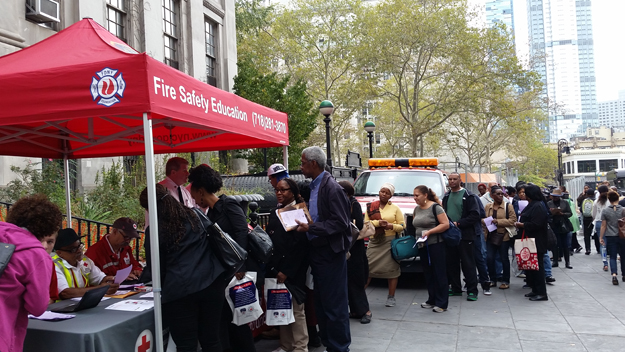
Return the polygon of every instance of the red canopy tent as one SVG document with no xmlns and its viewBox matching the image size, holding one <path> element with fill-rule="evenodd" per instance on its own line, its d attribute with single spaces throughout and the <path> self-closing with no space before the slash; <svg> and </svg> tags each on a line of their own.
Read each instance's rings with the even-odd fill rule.
<svg viewBox="0 0 625 352">
<path fill-rule="evenodd" d="M 7 155 L 64 159 L 67 174 L 67 159 L 145 154 L 148 180 L 150 210 L 155 209 L 154 153 L 186 152 L 283 146 L 285 150 L 288 145 L 288 123 L 286 114 L 272 110 L 206 84 L 131 48 L 91 19 L 84 19 L 53 36 L 30 47 L 0 58 L 0 155 Z M 156 292 L 160 291 L 156 211 L 150 211 L 151 237 L 151 253 L 154 260 L 153 286 Z M 155 293 L 156 350 L 162 351 L 162 327 L 160 315 L 160 295 Z M 68 221 L 71 225 L 71 211 L 68 200 Z M 66 188 L 69 189 L 69 180 L 66 176 Z"/>
</svg>

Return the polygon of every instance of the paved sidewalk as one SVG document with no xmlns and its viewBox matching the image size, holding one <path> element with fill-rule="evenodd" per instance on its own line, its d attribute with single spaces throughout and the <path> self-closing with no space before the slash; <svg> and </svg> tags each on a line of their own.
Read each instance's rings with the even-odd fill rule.
<svg viewBox="0 0 625 352">
<path fill-rule="evenodd" d="M 423 275 L 407 275 L 402 277 L 396 294 L 397 306 L 389 308 L 384 306 L 387 294 L 386 282 L 378 280 L 367 290 L 373 317 L 371 324 L 363 325 L 356 320 L 351 320 L 352 352 L 455 351 L 461 352 L 516 351 L 625 351 L 625 284 L 619 275 L 620 286 L 612 286 L 610 272 L 604 272 L 600 255 L 593 253 L 587 256 L 582 251 L 571 258 L 572 269 L 565 269 L 563 264 L 552 271 L 557 281 L 552 285 L 547 285 L 549 301 L 532 302 L 522 296 L 530 290 L 522 288 L 523 279 L 513 277 L 510 289 L 504 291 L 494 287 L 492 297 L 484 296 L 481 291 L 477 302 L 466 301 L 466 297 L 451 297 L 448 311 L 440 314 L 421 308 L 419 304 L 426 300 L 427 292 L 423 283 Z M 278 341 L 261 340 L 256 344 L 258 352 L 269 352 L 280 346 Z M 323 346 L 309 352 L 324 352 Z"/>
</svg>

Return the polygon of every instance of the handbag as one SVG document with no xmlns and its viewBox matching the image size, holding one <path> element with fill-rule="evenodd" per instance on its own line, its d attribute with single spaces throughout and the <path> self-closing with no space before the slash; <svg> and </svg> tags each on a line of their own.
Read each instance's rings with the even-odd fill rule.
<svg viewBox="0 0 625 352">
<path fill-rule="evenodd" d="M 250 249 L 250 253 L 254 259 L 261 263 L 266 264 L 269 260 L 273 252 L 273 244 L 271 239 L 267 233 L 258 225 L 249 231 L 248 236 L 248 240 Z"/>
<path fill-rule="evenodd" d="M 208 239 L 209 245 L 214 255 L 219 259 L 225 270 L 227 280 L 229 281 L 234 274 L 237 273 L 244 264 L 247 258 L 247 253 L 242 247 L 220 228 L 218 224 L 214 223 L 204 214 L 199 209 L 195 208 L 194 209 L 200 220 L 200 223 Z"/>
<path fill-rule="evenodd" d="M 622 217 L 622 218 L 618 220 L 618 226 L 619 230 L 618 235 L 619 233 L 619 238 L 624 239 L 625 239 L 625 217 Z M 622 215 L 625 214 L 625 208 L 622 213 Z"/>
<path fill-rule="evenodd" d="M 553 251 L 557 246 L 557 238 L 554 232 L 549 224 L 547 226 L 547 249 Z"/>
<path fill-rule="evenodd" d="M 391 254 L 394 260 L 399 261 L 417 256 L 418 250 L 416 247 L 416 237 L 409 235 L 405 236 L 396 238 L 391 241 Z"/>
<path fill-rule="evenodd" d="M 487 238 L 487 242 L 488 242 L 496 246 L 500 246 L 502 243 L 505 236 L 505 234 L 503 233 L 498 233 L 497 231 L 493 231 L 493 232 L 488 233 Z"/>
<path fill-rule="evenodd" d="M 375 228 L 371 221 L 368 221 L 364 223 L 363 228 L 359 233 L 357 240 L 360 240 L 375 235 Z"/>
<path fill-rule="evenodd" d="M 14 244 L 4 243 L 0 242 L 0 277 L 1 277 L 9 262 L 15 249 L 15 245 Z"/>
<path fill-rule="evenodd" d="M 523 235 L 520 241 L 515 241 L 514 247 L 519 270 L 539 270 L 538 256 L 537 251 L 535 240 L 534 238 L 529 238 L 525 236 L 523 231 Z"/>
<path fill-rule="evenodd" d="M 447 246 L 459 246 L 462 236 L 461 230 L 449 219 L 449 228 L 440 234 L 444 241 Z M 436 220 L 437 225 L 439 224 L 437 215 L 435 207 L 440 205 L 436 203 L 431 206 L 434 217 Z"/>
</svg>

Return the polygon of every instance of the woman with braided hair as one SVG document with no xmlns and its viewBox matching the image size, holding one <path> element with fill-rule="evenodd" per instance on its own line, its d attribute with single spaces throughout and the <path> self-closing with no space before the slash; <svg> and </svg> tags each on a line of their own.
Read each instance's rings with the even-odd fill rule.
<svg viewBox="0 0 625 352">
<path fill-rule="evenodd" d="M 197 351 L 198 340 L 203 351 L 222 352 L 219 334 L 220 319 L 224 302 L 224 291 L 227 283 L 223 277 L 224 269 L 218 259 L 212 252 L 198 218 L 193 210 L 181 204 L 178 200 L 171 196 L 164 186 L 156 184 L 158 231 L 162 286 L 162 303 L 164 324 L 168 326 L 178 351 Z M 145 250 L 147 263 L 142 280 L 149 279 L 151 266 L 149 226 L 146 230 Z M 148 210 L 147 188 L 140 194 L 140 205 Z"/>
</svg>

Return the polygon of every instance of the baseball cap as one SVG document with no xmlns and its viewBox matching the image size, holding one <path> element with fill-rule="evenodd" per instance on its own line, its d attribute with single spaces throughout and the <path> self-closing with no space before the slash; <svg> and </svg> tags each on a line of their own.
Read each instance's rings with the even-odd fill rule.
<svg viewBox="0 0 625 352">
<path fill-rule="evenodd" d="M 130 218 L 126 217 L 116 219 L 112 227 L 116 229 L 120 230 L 127 236 L 131 238 L 139 238 L 140 236 L 137 231 L 137 223 Z"/>
<path fill-rule="evenodd" d="M 71 245 L 85 236 L 78 236 L 76 232 L 71 228 L 66 228 L 58 231 L 58 235 L 54 247 L 55 250 Z"/>
<path fill-rule="evenodd" d="M 287 170 L 282 164 L 278 163 L 274 164 L 272 164 L 269 168 L 267 172 L 267 176 L 271 176 L 278 173 L 282 172 L 286 172 Z"/>
</svg>

